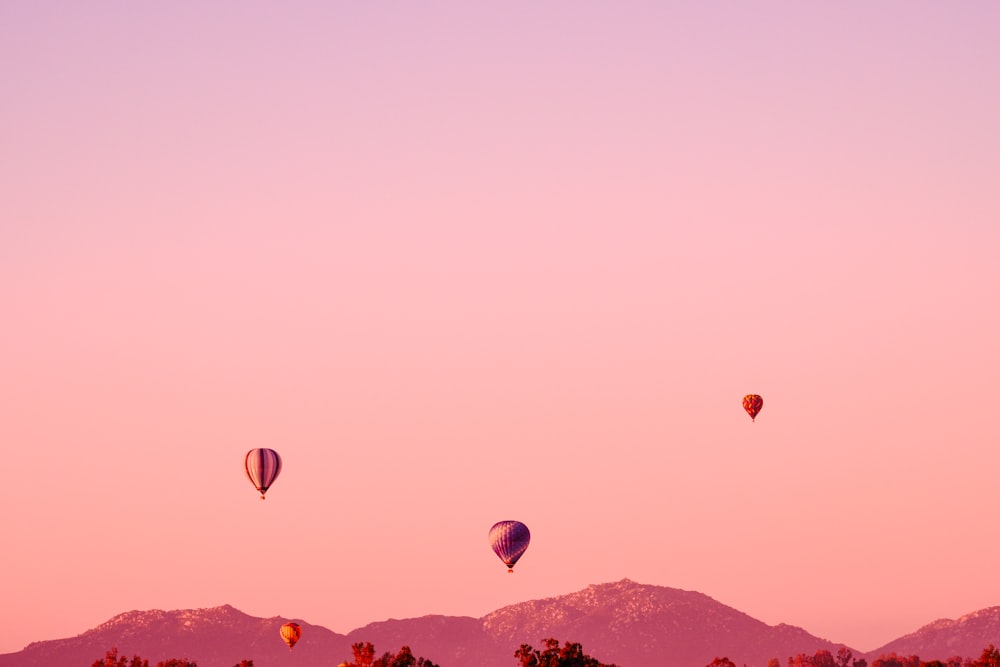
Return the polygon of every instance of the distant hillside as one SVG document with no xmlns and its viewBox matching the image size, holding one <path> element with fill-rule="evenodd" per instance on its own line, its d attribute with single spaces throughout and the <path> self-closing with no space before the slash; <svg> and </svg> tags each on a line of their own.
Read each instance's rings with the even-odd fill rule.
<svg viewBox="0 0 1000 667">
<path fill-rule="evenodd" d="M 349 644 L 368 641 L 373 643 L 379 653 L 398 650 L 402 645 L 409 645 L 415 656 L 423 656 L 444 667 L 480 666 L 485 667 L 518 667 L 512 656 L 517 646 L 508 647 L 497 644 L 483 629 L 482 620 L 470 617 L 459 617 L 434 615 L 411 619 L 377 622 L 352 631 L 348 635 Z"/>
<path fill-rule="evenodd" d="M 871 658 L 892 652 L 902 655 L 919 655 L 923 660 L 944 659 L 954 656 L 978 658 L 984 649 L 991 644 L 1000 648 L 1000 606 L 988 608 L 967 614 L 956 620 L 940 619 L 922 627 L 915 632 L 901 637 L 870 653 Z"/>
<path fill-rule="evenodd" d="M 289 650 L 279 637 L 279 627 L 291 619 L 303 626 L 303 638 L 295 647 L 297 664 L 336 665 L 351 655 L 350 644 L 344 636 L 297 619 L 251 617 L 230 605 L 206 609 L 169 611 L 132 611 L 118 615 L 106 622 L 73 638 L 33 642 L 20 652 L 0 655 L 0 667 L 89 667 L 110 649 L 117 647 L 120 655 L 131 657 L 137 654 L 153 663 L 170 658 L 187 658 L 197 662 L 200 667 L 231 667 L 244 659 L 254 659 L 256 665 L 263 667 L 289 657 Z"/>
<path fill-rule="evenodd" d="M 581 641 L 588 653 L 606 662 L 613 662 L 624 667 L 704 667 L 716 657 L 727 656 L 738 665 L 765 665 L 770 658 L 777 657 L 784 663 L 788 656 L 801 652 L 812 654 L 821 649 L 835 651 L 841 646 L 813 636 L 800 628 L 788 625 L 770 626 L 700 593 L 658 586 L 643 585 L 627 580 L 614 583 L 591 586 L 579 592 L 559 597 L 516 604 L 489 614 L 482 620 L 487 633 L 502 645 L 516 647 L 523 643 L 537 645 L 539 638 L 552 636 L 562 640 Z"/>
<path fill-rule="evenodd" d="M 429 658 L 443 667 L 518 667 L 513 652 L 525 642 L 539 649 L 544 638 L 581 642 L 589 655 L 621 667 L 705 667 L 716 657 L 729 657 L 737 666 L 762 667 L 773 657 L 785 665 L 790 656 L 826 649 L 835 654 L 842 645 L 813 636 L 801 628 L 784 624 L 770 626 L 701 593 L 624 581 L 593 586 L 567 595 L 524 602 L 499 609 L 480 619 L 437 615 L 372 623 L 344 636 L 294 618 L 303 628 L 302 638 L 291 653 L 281 641 L 277 629 L 290 619 L 250 617 L 228 605 L 209 609 L 166 611 L 133 611 L 119 615 L 77 637 L 34 642 L 21 651 L 0 656 L 0 667 L 88 667 L 114 646 L 125 656 L 139 655 L 153 663 L 170 658 L 188 658 L 202 667 L 232 667 L 244 659 L 252 659 L 257 667 L 272 665 L 334 667 L 351 657 L 351 644 L 370 640 L 379 654 L 409 645 L 415 655 Z M 950 620 L 937 621 L 866 655 L 870 661 L 882 653 L 916 654 L 927 661 L 957 655 L 978 657 L 987 644 L 1000 645 L 1000 606 Z"/>
</svg>

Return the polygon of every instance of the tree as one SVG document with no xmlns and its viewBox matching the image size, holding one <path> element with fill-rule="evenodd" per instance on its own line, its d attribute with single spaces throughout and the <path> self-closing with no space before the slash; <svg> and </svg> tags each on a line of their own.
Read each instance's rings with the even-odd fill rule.
<svg viewBox="0 0 1000 667">
<path fill-rule="evenodd" d="M 789 656 L 788 663 L 788 667 L 813 667 L 813 656 L 803 653 L 799 653 L 793 658 Z"/>
<path fill-rule="evenodd" d="M 91 667 L 148 667 L 148 661 L 141 658 L 136 654 L 130 662 L 125 656 L 119 656 L 117 646 L 106 652 L 105 657 L 94 662 Z"/>
<path fill-rule="evenodd" d="M 777 657 L 773 657 L 767 662 L 767 667 L 781 667 L 780 661 Z"/>
<path fill-rule="evenodd" d="M 837 667 L 850 667 L 853 654 L 847 647 L 842 646 L 838 650 L 835 659 Z"/>
<path fill-rule="evenodd" d="M 376 659 L 374 645 L 370 642 L 359 642 L 352 645 L 354 661 L 341 663 L 339 667 L 440 667 L 424 657 L 415 658 L 409 646 L 404 646 L 395 654 L 387 652 Z"/>
<path fill-rule="evenodd" d="M 352 645 L 352 649 L 355 663 L 348 663 L 348 667 L 371 667 L 374 659 L 375 648 L 371 642 L 363 643 L 359 642 Z"/>
<path fill-rule="evenodd" d="M 996 649 L 992 643 L 986 648 L 984 649 L 980 658 L 977 662 L 977 667 L 1000 667 L 1000 650 Z"/>
<path fill-rule="evenodd" d="M 890 652 L 889 654 L 882 654 L 872 662 L 872 667 L 905 667 L 902 659 L 894 652 Z"/>
<path fill-rule="evenodd" d="M 119 656 L 117 646 L 106 652 L 105 657 L 94 662 L 91 667 L 149 667 L 149 662 L 135 654 L 130 661 L 124 656 Z M 156 667 L 197 667 L 197 664 L 186 659 L 178 659 L 174 658 L 165 661 L 161 661 L 156 664 Z"/>
<path fill-rule="evenodd" d="M 736 667 L 734 663 L 726 657 L 721 658 L 717 657 L 706 667 Z"/>
<path fill-rule="evenodd" d="M 515 651 L 514 657 L 518 659 L 522 667 L 618 667 L 613 664 L 605 664 L 585 654 L 581 644 L 568 642 L 560 649 L 558 640 L 553 638 L 543 640 L 545 647 L 544 651 L 535 649 L 530 644 L 522 644 L 520 648 Z"/>
<path fill-rule="evenodd" d="M 837 667 L 836 661 L 833 655 L 828 650 L 820 649 L 813 655 L 813 667 Z"/>
<path fill-rule="evenodd" d="M 254 667 L 254 665 L 253 660 L 247 660 L 245 659 L 236 665 L 233 666 L 235 667 Z"/>
</svg>

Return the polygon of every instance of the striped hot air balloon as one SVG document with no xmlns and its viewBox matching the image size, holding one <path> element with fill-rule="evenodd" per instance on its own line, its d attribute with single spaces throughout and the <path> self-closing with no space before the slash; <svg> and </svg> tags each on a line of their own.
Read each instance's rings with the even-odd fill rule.
<svg viewBox="0 0 1000 667">
<path fill-rule="evenodd" d="M 506 520 L 494 524 L 489 531 L 489 541 L 493 550 L 497 555 L 509 568 L 509 572 L 513 573 L 513 567 L 525 552 L 528 547 L 530 539 L 530 532 L 526 525 L 518 521 Z"/>
<path fill-rule="evenodd" d="M 748 394 L 743 399 L 743 408 L 751 417 L 752 421 L 755 421 L 755 418 L 760 411 L 763 405 L 763 400 L 761 396 L 754 394 Z"/>
<path fill-rule="evenodd" d="M 289 622 L 281 626 L 280 631 L 280 636 L 289 647 L 290 651 L 301 637 L 301 628 L 299 624 L 293 622 Z"/>
<path fill-rule="evenodd" d="M 282 462 L 278 453 L 271 449 L 259 448 L 248 451 L 245 460 L 245 472 L 254 486 L 260 493 L 262 501 L 268 488 L 274 483 L 282 468 Z"/>
</svg>

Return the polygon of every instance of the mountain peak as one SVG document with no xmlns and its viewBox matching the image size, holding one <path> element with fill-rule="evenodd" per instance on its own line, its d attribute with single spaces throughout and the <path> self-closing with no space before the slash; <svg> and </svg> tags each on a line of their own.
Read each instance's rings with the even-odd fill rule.
<svg viewBox="0 0 1000 667">
<path fill-rule="evenodd" d="M 148 628 L 157 624 L 170 623 L 179 623 L 187 627 L 191 626 L 196 623 L 202 623 L 215 625 L 236 622 L 245 619 L 252 618 L 230 605 L 226 604 L 217 607 L 188 609 L 166 611 L 158 609 L 146 610 L 133 610 L 118 614 L 87 633 L 98 633 L 110 629 L 127 626 Z"/>
<path fill-rule="evenodd" d="M 769 658 L 825 649 L 836 650 L 837 646 L 793 626 L 773 628 L 702 593 L 661 586 L 640 584 L 627 579 L 611 583 L 591 585 L 578 592 L 511 605 L 482 618 L 484 630 L 499 644 L 518 646 L 523 643 L 535 644 L 547 636 L 584 643 L 590 653 L 604 661 L 633 666 L 674 664 L 681 665 L 709 664 L 716 655 L 727 655 L 738 664 L 765 664 Z"/>
</svg>

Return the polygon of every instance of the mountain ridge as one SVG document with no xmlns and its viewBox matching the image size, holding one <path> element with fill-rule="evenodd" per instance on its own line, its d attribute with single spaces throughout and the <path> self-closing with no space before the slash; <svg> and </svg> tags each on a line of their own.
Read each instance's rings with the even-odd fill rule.
<svg viewBox="0 0 1000 667">
<path fill-rule="evenodd" d="M 436 615 L 371 622 L 344 635 L 296 618 L 250 616 L 228 604 L 202 609 L 126 611 L 75 637 L 32 642 L 19 652 L 0 655 L 0 667 L 88 667 L 114 647 L 124 656 L 139 655 L 153 663 L 172 658 L 188 658 L 202 667 L 231 667 L 246 658 L 261 667 L 271 664 L 336 666 L 352 657 L 351 644 L 370 640 L 379 654 L 409 645 L 414 655 L 425 657 L 444 667 L 515 667 L 514 651 L 525 642 L 538 648 L 546 637 L 581 643 L 589 655 L 621 667 L 704 667 L 716 657 L 726 656 L 739 666 L 762 667 L 773 657 L 783 663 L 796 654 L 827 650 L 835 654 L 844 645 L 814 636 L 801 627 L 783 623 L 771 626 L 700 592 L 623 580 L 589 586 L 576 592 L 507 605 L 481 617 Z M 887 652 L 944 660 L 953 655 L 977 656 L 988 643 L 1000 644 L 1000 610 L 999 606 L 971 612 L 956 620 L 936 620 L 867 654 L 852 650 L 854 657 L 871 659 Z M 289 620 L 301 624 L 304 634 L 291 654 L 278 637 L 278 627 Z"/>
<path fill-rule="evenodd" d="M 1000 606 L 992 606 L 964 614 L 956 619 L 940 618 L 922 626 L 915 631 L 891 641 L 871 652 L 876 655 L 893 652 L 899 655 L 920 655 L 920 650 L 935 654 L 935 658 L 943 660 L 954 656 L 977 657 L 980 651 L 989 644 L 1000 646 Z M 980 637 L 990 639 L 969 654 L 970 642 Z"/>
</svg>

